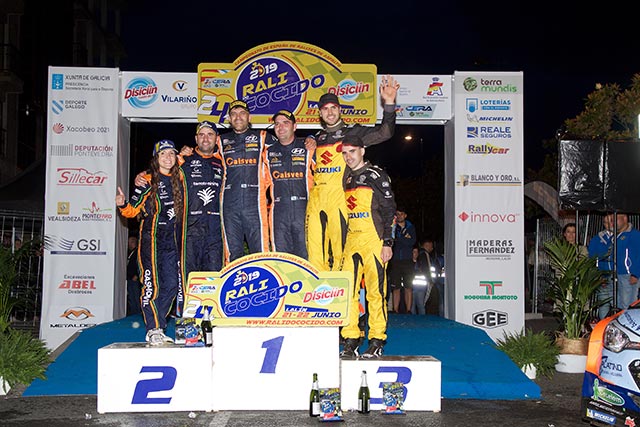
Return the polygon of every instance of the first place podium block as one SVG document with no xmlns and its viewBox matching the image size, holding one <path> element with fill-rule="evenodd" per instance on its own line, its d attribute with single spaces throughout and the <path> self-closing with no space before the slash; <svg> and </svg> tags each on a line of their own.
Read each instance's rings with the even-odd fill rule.
<svg viewBox="0 0 640 427">
<path fill-rule="evenodd" d="M 213 406 L 212 394 L 213 384 L 212 370 L 213 356 L 212 347 L 195 347 L 187 348 L 175 345 L 151 346 L 145 343 L 115 343 L 98 350 L 98 390 L 97 409 L 99 413 L 116 412 L 157 412 L 190 411 L 211 411 Z"/>
</svg>

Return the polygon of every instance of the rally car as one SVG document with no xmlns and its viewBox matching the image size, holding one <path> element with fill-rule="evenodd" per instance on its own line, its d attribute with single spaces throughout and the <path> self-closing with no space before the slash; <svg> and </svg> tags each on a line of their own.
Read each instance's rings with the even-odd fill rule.
<svg viewBox="0 0 640 427">
<path fill-rule="evenodd" d="M 582 420 L 596 426 L 640 426 L 640 301 L 636 301 L 632 306 L 600 321 L 594 328 L 590 336 L 586 368 L 583 381 L 581 405 Z"/>
</svg>

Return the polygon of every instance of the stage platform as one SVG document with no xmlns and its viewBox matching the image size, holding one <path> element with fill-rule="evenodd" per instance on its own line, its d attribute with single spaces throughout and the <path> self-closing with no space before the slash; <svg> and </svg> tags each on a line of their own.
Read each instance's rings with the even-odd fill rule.
<svg viewBox="0 0 640 427">
<path fill-rule="evenodd" d="M 386 356 L 432 356 L 440 360 L 442 365 L 442 399 L 517 400 L 539 399 L 541 395 L 539 386 L 525 376 L 517 366 L 503 353 L 495 348 L 494 343 L 484 331 L 453 321 L 430 315 L 423 316 L 396 314 L 390 314 L 388 328 L 388 341 L 384 351 Z M 97 395 L 97 365 L 98 349 L 116 342 L 144 342 L 145 332 L 141 316 L 135 315 L 115 321 L 106 323 L 84 330 L 77 335 L 47 369 L 46 380 L 36 380 L 24 391 L 23 396 Z M 172 337 L 174 331 L 174 322 L 170 322 L 167 334 Z"/>
</svg>

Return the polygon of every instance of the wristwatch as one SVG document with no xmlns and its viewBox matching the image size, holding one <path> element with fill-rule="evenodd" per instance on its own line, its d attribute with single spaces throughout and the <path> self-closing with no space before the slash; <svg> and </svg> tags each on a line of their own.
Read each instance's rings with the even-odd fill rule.
<svg viewBox="0 0 640 427">
<path fill-rule="evenodd" d="M 383 242 L 383 246 L 387 246 L 389 247 L 393 246 L 393 239 L 384 239 Z"/>
</svg>

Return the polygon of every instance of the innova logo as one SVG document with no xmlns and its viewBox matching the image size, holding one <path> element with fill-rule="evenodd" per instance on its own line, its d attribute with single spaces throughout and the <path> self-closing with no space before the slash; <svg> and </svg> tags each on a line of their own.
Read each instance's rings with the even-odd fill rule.
<svg viewBox="0 0 640 427">
<path fill-rule="evenodd" d="M 130 81 L 125 90 L 124 99 L 134 108 L 148 108 L 158 99 L 158 87 L 152 79 L 148 77 L 137 77 Z"/>
<path fill-rule="evenodd" d="M 462 222 L 481 223 L 516 223 L 520 215 L 515 213 L 496 213 L 492 212 L 486 213 L 481 213 L 472 211 L 468 212 L 468 213 L 464 211 L 457 216 Z"/>
</svg>

